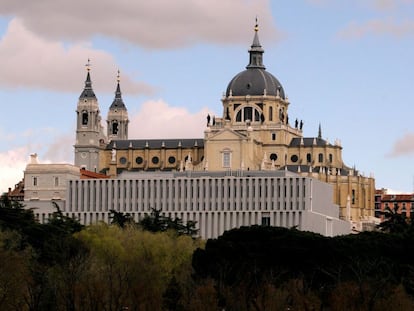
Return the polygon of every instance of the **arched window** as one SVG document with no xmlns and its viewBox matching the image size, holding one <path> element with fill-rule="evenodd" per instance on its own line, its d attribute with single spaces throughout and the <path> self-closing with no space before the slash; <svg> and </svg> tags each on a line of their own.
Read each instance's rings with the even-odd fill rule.
<svg viewBox="0 0 414 311">
<path fill-rule="evenodd" d="M 269 107 L 269 121 L 273 121 L 273 107 Z"/>
<path fill-rule="evenodd" d="M 87 111 L 83 111 L 82 114 L 82 125 L 87 125 L 88 123 L 88 113 Z"/>
<path fill-rule="evenodd" d="M 321 152 L 318 156 L 318 160 L 320 164 L 321 163 L 323 162 L 323 155 Z"/>
<path fill-rule="evenodd" d="M 333 155 L 331 154 L 329 154 L 329 162 L 332 163 L 333 161 Z"/>
<path fill-rule="evenodd" d="M 306 155 L 307 161 L 308 163 L 312 162 L 312 157 L 311 153 L 307 153 L 307 157 Z"/>
<path fill-rule="evenodd" d="M 251 106 L 244 106 L 246 107 L 242 107 L 236 114 L 236 122 L 244 122 L 248 121 L 255 122 L 261 122 L 261 111 Z"/>
<path fill-rule="evenodd" d="M 116 121 L 115 120 L 112 124 L 112 133 L 113 135 L 117 135 L 118 131 L 118 122 Z"/>
</svg>

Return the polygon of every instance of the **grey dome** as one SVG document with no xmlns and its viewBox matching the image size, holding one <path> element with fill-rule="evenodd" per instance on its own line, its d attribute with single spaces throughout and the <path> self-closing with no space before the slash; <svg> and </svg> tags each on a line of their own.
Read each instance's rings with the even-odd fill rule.
<svg viewBox="0 0 414 311">
<path fill-rule="evenodd" d="M 271 74 L 262 68 L 249 68 L 239 73 L 232 79 L 228 85 L 226 92 L 226 96 L 244 96 L 248 95 L 255 96 L 259 96 L 264 95 L 264 90 L 266 90 L 266 94 L 274 96 L 278 95 L 285 100 L 285 94 L 283 88 L 278 80 Z"/>
<path fill-rule="evenodd" d="M 237 74 L 230 82 L 226 91 L 226 96 L 244 96 L 248 95 L 255 96 L 263 96 L 266 91 L 266 95 L 275 96 L 279 95 L 281 98 L 285 99 L 285 94 L 283 88 L 278 80 L 273 75 L 266 71 L 266 69 L 263 63 L 263 55 L 264 51 L 260 43 L 258 35 L 258 26 L 256 22 L 253 42 L 249 51 L 249 64 L 247 65 L 245 70 Z"/>
</svg>

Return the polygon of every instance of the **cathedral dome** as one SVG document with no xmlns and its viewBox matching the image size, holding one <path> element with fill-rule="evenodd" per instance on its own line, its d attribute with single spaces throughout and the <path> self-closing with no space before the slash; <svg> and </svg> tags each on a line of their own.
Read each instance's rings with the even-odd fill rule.
<svg viewBox="0 0 414 311">
<path fill-rule="evenodd" d="M 255 96 L 260 96 L 265 94 L 275 96 L 279 95 L 281 98 L 285 99 L 285 94 L 283 88 L 278 80 L 273 75 L 268 72 L 263 68 L 249 68 L 239 73 L 232 79 L 228 85 L 226 92 L 226 96 L 244 96 L 248 95 Z"/>
<path fill-rule="evenodd" d="M 229 83 L 226 92 L 226 96 L 244 96 L 248 95 L 255 96 L 269 95 L 274 96 L 279 96 L 285 100 L 285 94 L 283 88 L 280 83 L 271 73 L 267 72 L 265 67 L 263 64 L 263 55 L 264 51 L 260 44 L 258 36 L 258 26 L 256 23 L 254 39 L 249 52 L 250 61 L 245 70 L 237 74 Z"/>
</svg>

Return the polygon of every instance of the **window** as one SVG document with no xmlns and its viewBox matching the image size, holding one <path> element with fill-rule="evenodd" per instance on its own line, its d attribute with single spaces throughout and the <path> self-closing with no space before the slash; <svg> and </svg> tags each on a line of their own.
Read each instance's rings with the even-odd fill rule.
<svg viewBox="0 0 414 311">
<path fill-rule="evenodd" d="M 168 159 L 168 161 L 170 164 L 174 164 L 176 160 L 174 156 L 170 156 Z"/>
<path fill-rule="evenodd" d="M 401 213 L 405 218 L 407 214 L 406 206 L 406 203 L 404 202 L 402 204 L 402 208 Z"/>
<path fill-rule="evenodd" d="M 239 110 L 238 111 L 236 115 L 236 122 L 244 122 L 248 121 L 259 122 L 261 121 L 261 112 L 257 109 L 253 107 L 249 106 L 245 106 L 247 107 L 244 107 Z"/>
<path fill-rule="evenodd" d="M 136 164 L 138 164 L 139 165 L 143 163 L 143 158 L 139 156 L 138 157 L 137 156 L 135 160 Z"/>
<path fill-rule="evenodd" d="M 83 111 L 82 114 L 82 125 L 87 125 L 88 123 L 88 113 L 87 111 Z"/>
<path fill-rule="evenodd" d="M 331 154 L 329 154 L 329 162 L 332 163 L 333 161 L 333 155 Z"/>
<path fill-rule="evenodd" d="M 58 177 L 54 177 L 54 186 L 57 187 L 59 186 L 59 178 Z"/>
<path fill-rule="evenodd" d="M 117 135 L 118 131 L 118 122 L 116 121 L 114 121 L 112 125 L 112 133 L 113 135 Z"/>
<path fill-rule="evenodd" d="M 228 168 L 232 167 L 231 166 L 231 152 L 229 150 L 225 150 L 223 153 L 222 157 L 222 161 L 223 167 Z"/>
<path fill-rule="evenodd" d="M 307 157 L 307 162 L 310 163 L 312 162 L 312 157 L 311 153 L 307 153 L 306 159 Z"/>
<path fill-rule="evenodd" d="M 38 178 L 37 177 L 33 177 L 33 186 L 38 186 Z"/>
<path fill-rule="evenodd" d="M 272 134 L 271 138 L 272 136 L 272 141 L 275 141 L 276 139 L 276 133 L 272 133 L 271 136 Z"/>
<path fill-rule="evenodd" d="M 152 163 L 154 164 L 158 164 L 159 162 L 159 158 L 156 156 L 155 155 L 152 159 Z"/>
<path fill-rule="evenodd" d="M 263 217 L 262 215 L 261 224 L 263 226 L 270 226 L 270 216 L 264 215 Z"/>
<path fill-rule="evenodd" d="M 125 165 L 127 163 L 127 159 L 125 157 L 121 157 L 119 160 L 120 164 Z"/>
<path fill-rule="evenodd" d="M 352 204 L 355 204 L 355 189 L 352 189 Z"/>
<path fill-rule="evenodd" d="M 320 164 L 321 163 L 323 162 L 323 155 L 321 152 L 318 156 L 318 160 Z"/>
<path fill-rule="evenodd" d="M 245 107 L 244 110 L 244 121 L 249 120 L 253 121 L 253 111 L 252 107 Z"/>
<path fill-rule="evenodd" d="M 276 153 L 272 153 L 270 156 L 270 160 L 274 161 L 278 160 L 276 159 L 278 158 Z"/>
<path fill-rule="evenodd" d="M 292 155 L 291 157 L 291 161 L 295 163 L 298 161 L 298 156 L 296 155 Z"/>
<path fill-rule="evenodd" d="M 273 107 L 269 107 L 269 121 L 273 121 Z"/>
</svg>

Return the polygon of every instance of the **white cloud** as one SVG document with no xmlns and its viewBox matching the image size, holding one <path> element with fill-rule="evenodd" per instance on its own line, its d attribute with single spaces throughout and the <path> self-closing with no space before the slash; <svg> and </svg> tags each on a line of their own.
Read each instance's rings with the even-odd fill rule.
<svg viewBox="0 0 414 311">
<path fill-rule="evenodd" d="M 28 153 L 27 147 L 20 147 L 15 149 L 4 152 L 0 152 L 1 173 L 0 176 L 0 194 L 7 191 L 9 187 L 13 189 L 15 184 L 16 184 L 23 179 L 23 172 L 27 163 L 28 159 L 27 157 Z"/>
<path fill-rule="evenodd" d="M 407 155 L 413 155 L 414 153 L 414 133 L 406 133 L 406 134 L 395 142 L 391 152 L 386 156 L 390 157 L 397 157 Z"/>
<path fill-rule="evenodd" d="M 46 151 L 42 154 L 42 158 L 45 163 L 69 163 L 73 164 L 74 153 L 74 149 L 73 145 L 75 144 L 75 132 L 72 133 L 60 135 L 54 138 L 54 140 L 48 145 Z"/>
<path fill-rule="evenodd" d="M 414 21 L 410 20 L 399 21 L 397 22 L 393 19 L 381 20 L 383 19 L 373 19 L 362 23 L 353 22 L 349 23 L 346 27 L 339 32 L 339 37 L 349 39 L 358 39 L 364 37 L 368 35 L 388 35 L 393 37 L 397 37 L 414 36 Z"/>
<path fill-rule="evenodd" d="M 37 153 L 38 157 L 39 163 L 69 163 L 73 164 L 73 156 L 74 152 L 73 147 L 75 136 L 74 132 L 70 133 L 56 135 L 56 129 L 46 128 L 38 128 L 36 129 L 29 129 L 15 135 L 17 141 L 21 143 L 19 146 L 15 146 L 9 150 L 0 152 L 0 193 L 5 192 L 9 187 L 12 188 L 24 177 L 24 170 L 30 158 L 30 154 Z M 7 137 L 0 135 L 0 141 L 6 141 Z"/>
<path fill-rule="evenodd" d="M 197 112 L 193 113 L 182 107 L 172 107 L 162 100 L 146 101 L 137 113 L 129 116 L 130 121 L 129 128 L 129 139 L 191 138 L 203 138 L 206 125 L 206 118 L 207 114 L 213 115 L 214 113 L 205 108 Z M 0 192 L 7 191 L 8 187 L 12 187 L 22 179 L 24 170 L 29 160 L 30 154 L 37 152 L 39 163 L 73 163 L 75 133 L 74 132 L 55 135 L 54 136 L 53 129 L 48 128 L 28 130 L 17 135 L 18 138 L 26 137 L 25 141 L 31 141 L 24 146 L 20 146 L 8 151 L 0 152 Z M 52 141 L 45 144 L 45 140 Z"/>
<path fill-rule="evenodd" d="M 164 0 L 140 1 L 120 0 L 116 1 L 110 0 L 73 0 L 69 1 L 57 0 L 28 1 L 24 0 L 2 0 L 0 15 L 16 16 L 21 19 L 28 29 L 44 37 L 56 39 L 77 40 L 84 40 L 96 35 L 101 35 L 121 40 L 149 48 L 175 48 L 199 42 L 226 43 L 238 43 L 245 42 L 246 31 L 239 30 L 252 28 L 255 16 L 259 16 L 265 35 L 278 35 L 271 18 L 270 0 L 182 0 L 178 1 Z"/>
<path fill-rule="evenodd" d="M 85 79 L 86 74 L 82 67 L 89 57 L 92 61 L 92 75 L 95 89 L 111 92 L 115 89 L 116 72 L 118 68 L 115 61 L 111 55 L 104 51 L 94 49 L 86 43 L 79 43 L 71 44 L 66 47 L 61 42 L 44 39 L 27 30 L 20 19 L 12 19 L 9 24 L 7 31 L 0 41 L 0 84 L 9 88 L 39 88 L 57 91 L 77 91 L 83 86 L 79 83 Z M 127 73 L 123 73 L 122 82 L 123 89 L 129 93 L 149 93 L 152 87 L 132 80 Z"/>
<path fill-rule="evenodd" d="M 157 100 L 155 101 L 149 101 L 144 103 L 136 114 L 130 115 L 129 136 L 131 138 L 143 139 L 147 138 L 151 139 L 174 138 L 203 138 L 206 125 L 206 117 L 208 113 L 213 114 L 205 108 L 195 113 L 189 112 L 186 108 L 180 107 L 172 107 L 162 100 Z"/>
<path fill-rule="evenodd" d="M 406 5 L 414 3 L 414 0 L 371 0 L 371 5 L 375 8 L 381 10 L 389 10 L 398 8 L 404 5 Z"/>
</svg>

